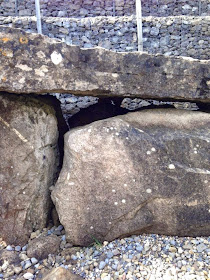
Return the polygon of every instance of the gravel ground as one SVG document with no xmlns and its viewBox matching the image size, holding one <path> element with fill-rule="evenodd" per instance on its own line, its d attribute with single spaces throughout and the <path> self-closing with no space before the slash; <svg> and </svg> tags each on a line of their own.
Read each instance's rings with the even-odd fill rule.
<svg viewBox="0 0 210 280">
<path fill-rule="evenodd" d="M 41 232 L 37 231 L 32 233 L 29 241 L 34 240 L 39 244 L 39 239 L 49 238 L 49 236 L 58 236 L 59 249 L 56 255 L 49 254 L 54 249 L 55 245 L 48 246 L 48 256 L 43 259 L 27 255 L 29 251 L 27 243 L 24 247 L 8 245 L 0 238 L 0 279 L 6 279 L 10 280 L 15 279 L 42 279 L 54 267 L 61 266 L 72 271 L 87 280 L 113 280 L 117 279 L 162 280 L 176 280 L 180 279 L 187 280 L 210 280 L 210 237 L 199 237 L 195 238 L 187 237 L 176 237 L 156 235 L 155 234 L 134 236 L 127 238 L 115 240 L 111 242 L 105 242 L 102 244 L 96 240 L 92 246 L 84 248 L 74 247 L 66 241 L 65 232 L 62 226 L 49 228 Z M 43 247 L 43 253 L 46 253 L 46 248 Z M 36 255 L 36 248 L 34 248 L 34 254 Z"/>
<path fill-rule="evenodd" d="M 165 236 L 154 235 L 141 235 L 114 241 L 109 243 L 105 241 L 101 248 L 86 248 L 71 257 L 78 262 L 73 267 L 74 271 L 82 276 L 86 279 L 100 279 L 107 280 L 116 279 L 165 280 L 183 279 L 187 280 L 200 279 L 198 280 L 210 279 L 210 238 L 192 238 L 186 237 L 182 238 Z"/>
</svg>

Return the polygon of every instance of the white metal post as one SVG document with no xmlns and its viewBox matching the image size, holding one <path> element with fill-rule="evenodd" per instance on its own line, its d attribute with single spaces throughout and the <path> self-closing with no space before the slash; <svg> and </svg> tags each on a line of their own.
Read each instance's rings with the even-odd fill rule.
<svg viewBox="0 0 210 280">
<path fill-rule="evenodd" d="M 199 11 L 199 16 L 201 16 L 201 0 L 197 1 L 199 2 L 198 5 L 199 3 L 198 13 Z"/>
<path fill-rule="evenodd" d="M 41 18 L 40 11 L 40 5 L 39 0 L 35 0 L 36 13 L 37 23 L 37 32 L 41 34 L 42 34 Z"/>
<path fill-rule="evenodd" d="M 116 15 L 115 10 L 115 0 L 113 0 L 113 16 L 115 16 Z"/>
<path fill-rule="evenodd" d="M 15 16 L 18 16 L 18 0 L 15 0 Z"/>
<path fill-rule="evenodd" d="M 137 26 L 137 30 L 138 46 L 138 51 L 143 51 L 143 40 L 142 23 L 142 13 L 141 4 L 141 0 L 136 0 L 136 14 Z"/>
</svg>

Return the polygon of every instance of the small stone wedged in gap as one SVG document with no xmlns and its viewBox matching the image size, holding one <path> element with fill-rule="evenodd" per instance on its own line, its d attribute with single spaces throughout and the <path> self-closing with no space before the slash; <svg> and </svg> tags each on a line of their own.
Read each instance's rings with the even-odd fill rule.
<svg viewBox="0 0 210 280">
<path fill-rule="evenodd" d="M 151 99 L 146 100 L 137 98 L 134 99 L 130 98 L 124 98 L 122 102 L 121 107 L 125 108 L 131 111 L 134 110 L 136 110 L 140 108 L 149 106 L 153 105 L 158 106 L 166 105 L 170 105 L 176 108 L 177 109 L 190 110 L 194 111 L 195 110 L 199 110 L 199 108 L 196 103 L 191 102 L 187 102 L 167 101 L 151 100 Z"/>
<path fill-rule="evenodd" d="M 104 244 L 95 243 L 90 247 L 73 247 L 72 244 L 65 243 L 62 249 L 61 245 L 56 254 L 48 254 L 44 259 L 38 260 L 34 257 L 28 258 L 26 248 L 30 246 L 27 244 L 17 252 L 14 245 L 6 244 L 0 237 L 0 279 L 37 279 L 50 280 L 57 279 L 62 280 L 66 279 L 77 280 L 83 279 L 90 280 L 108 280 L 127 279 L 142 280 L 146 279 L 157 280 L 210 280 L 210 274 L 209 270 L 210 260 L 210 237 L 198 237 L 194 238 L 190 237 L 164 236 L 153 234 L 143 234 L 115 240 L 111 242 L 104 241 Z M 39 236 L 30 240 L 33 241 L 40 238 L 47 240 L 50 236 L 58 237 L 60 245 L 64 241 L 65 231 L 61 225 L 60 226 L 51 228 L 46 228 L 41 232 L 39 232 Z M 56 235 L 57 230 L 61 230 L 62 234 Z M 6 250 L 9 245 L 13 249 L 10 251 Z M 26 268 L 25 264 L 31 263 L 30 267 Z M 36 246 L 40 246 L 37 242 Z"/>
</svg>

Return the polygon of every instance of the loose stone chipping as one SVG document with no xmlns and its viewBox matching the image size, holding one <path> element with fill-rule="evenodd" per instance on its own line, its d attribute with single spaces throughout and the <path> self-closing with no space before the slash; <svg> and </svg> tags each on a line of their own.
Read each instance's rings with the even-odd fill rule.
<svg viewBox="0 0 210 280">
<path fill-rule="evenodd" d="M 210 259 L 210 250 L 209 252 L 210 241 L 210 237 L 199 237 L 193 238 L 185 237 L 153 235 L 137 235 L 126 238 L 115 240 L 111 242 L 106 241 L 102 244 L 98 243 L 90 247 L 74 247 L 66 241 L 65 231 L 60 224 L 58 227 L 46 228 L 42 231 L 37 231 L 32 233 L 29 241 L 24 247 L 7 245 L 0 237 L 0 279 L 15 279 L 20 280 L 24 279 L 63 280 L 77 280 L 81 279 L 92 280 L 122 280 L 126 279 L 137 280 L 145 280 L 145 277 L 152 280 L 208 280 L 210 277 L 209 267 Z M 35 250 L 42 252 L 43 259 L 39 260 L 29 254 L 28 251 L 31 242 L 37 243 Z M 53 243 L 49 243 L 48 247 L 38 246 L 40 240 L 46 244 L 49 239 L 55 239 L 60 248 L 55 255 L 54 253 Z"/>
<path fill-rule="evenodd" d="M 102 245 L 89 248 L 84 248 L 70 257 L 77 263 L 70 266 L 77 273 L 87 280 L 115 280 L 122 279 L 143 280 L 147 279 L 154 280 L 206 280 L 210 278 L 209 267 L 210 260 L 209 243 L 209 238 L 191 238 L 187 237 L 181 238 L 169 236 L 162 236 L 153 234 L 147 235 L 133 236 L 111 242 L 105 241 Z"/>
</svg>

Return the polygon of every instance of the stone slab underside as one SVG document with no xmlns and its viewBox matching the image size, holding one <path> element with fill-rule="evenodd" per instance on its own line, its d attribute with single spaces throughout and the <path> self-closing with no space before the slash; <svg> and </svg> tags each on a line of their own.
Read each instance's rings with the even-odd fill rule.
<svg viewBox="0 0 210 280">
<path fill-rule="evenodd" d="M 156 99 L 172 99 L 200 101 L 210 102 L 210 61 L 201 61 L 188 58 L 178 57 L 169 57 L 162 55 L 151 55 L 144 53 L 132 52 L 134 53 L 117 53 L 100 48 L 88 49 L 81 49 L 77 46 L 69 46 L 63 43 L 38 34 L 27 33 L 19 29 L 15 29 L 7 27 L 0 27 L 0 91 L 5 91 L 15 93 L 34 93 L 41 94 L 47 92 L 59 92 L 63 93 L 70 92 L 77 95 L 110 96 L 126 96 Z"/>
</svg>

